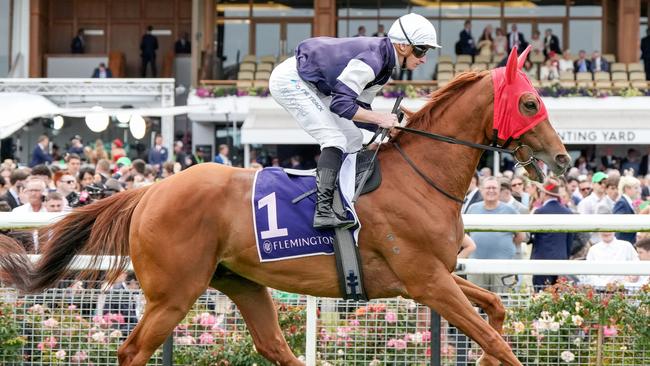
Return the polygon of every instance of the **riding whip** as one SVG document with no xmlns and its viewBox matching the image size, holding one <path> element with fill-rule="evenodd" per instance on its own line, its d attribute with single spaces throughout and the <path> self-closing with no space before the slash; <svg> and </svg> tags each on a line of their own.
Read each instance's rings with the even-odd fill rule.
<svg viewBox="0 0 650 366">
<path fill-rule="evenodd" d="M 373 170 L 377 155 L 381 145 L 383 141 L 388 134 L 390 130 L 387 128 L 378 128 L 370 142 L 371 143 L 379 136 L 378 146 L 376 148 L 370 163 L 368 170 L 365 171 L 363 176 L 359 184 L 352 200 L 353 205 L 357 201 L 366 182 Z M 396 100 L 391 113 L 397 115 L 399 120 L 401 119 L 400 110 L 400 105 L 403 98 L 401 95 Z"/>
</svg>

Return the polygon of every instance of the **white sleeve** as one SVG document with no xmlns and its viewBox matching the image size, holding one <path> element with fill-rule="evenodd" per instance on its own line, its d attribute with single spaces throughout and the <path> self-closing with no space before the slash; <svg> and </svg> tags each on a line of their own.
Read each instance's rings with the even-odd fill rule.
<svg viewBox="0 0 650 366">
<path fill-rule="evenodd" d="M 361 94 L 359 95 L 358 100 L 364 103 L 371 104 L 372 104 L 373 101 L 378 92 L 382 89 L 383 85 L 373 85 L 373 86 L 368 88 L 368 89 L 363 90 Z"/>
<path fill-rule="evenodd" d="M 367 84 L 375 79 L 375 74 L 373 70 L 369 65 L 362 61 L 357 59 L 352 59 L 338 77 L 337 79 L 358 95 L 361 95 Z"/>
</svg>

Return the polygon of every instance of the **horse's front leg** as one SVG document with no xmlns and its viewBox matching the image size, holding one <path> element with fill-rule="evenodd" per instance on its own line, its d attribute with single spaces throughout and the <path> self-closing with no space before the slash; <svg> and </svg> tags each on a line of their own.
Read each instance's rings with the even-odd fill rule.
<svg viewBox="0 0 650 366">
<path fill-rule="evenodd" d="M 404 263 L 411 263 L 411 265 L 392 266 L 405 285 L 409 294 L 414 300 L 435 310 L 450 323 L 455 326 L 480 345 L 486 354 L 495 358 L 504 364 L 517 366 L 522 365 L 515 356 L 511 349 L 498 332 L 480 317 L 446 266 L 440 261 L 435 258 L 429 261 L 418 258 L 410 258 L 405 262 L 403 257 L 400 262 Z M 487 357 L 482 359 L 481 363 L 487 365 L 491 364 L 491 359 Z M 423 274 L 421 268 L 427 268 L 427 273 Z"/>
<path fill-rule="evenodd" d="M 457 275 L 453 274 L 453 278 L 465 296 L 473 303 L 477 305 L 486 312 L 490 326 L 500 334 L 503 335 L 503 325 L 505 318 L 505 309 L 498 295 L 482 288 L 467 280 Z M 499 362 L 494 358 L 485 353 L 481 358 L 479 362 L 480 366 L 495 365 L 499 365 Z"/>
</svg>

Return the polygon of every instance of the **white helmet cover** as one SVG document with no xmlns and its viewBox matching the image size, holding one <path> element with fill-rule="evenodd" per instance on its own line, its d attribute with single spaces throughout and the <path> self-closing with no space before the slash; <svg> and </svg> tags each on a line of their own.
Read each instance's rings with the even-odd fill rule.
<svg viewBox="0 0 650 366">
<path fill-rule="evenodd" d="M 388 33 L 388 36 L 393 43 L 402 44 L 407 44 L 412 43 L 415 45 L 423 45 L 435 48 L 442 48 L 437 42 L 437 33 L 432 23 L 421 15 L 413 13 L 411 13 L 401 17 L 393 23 Z"/>
</svg>

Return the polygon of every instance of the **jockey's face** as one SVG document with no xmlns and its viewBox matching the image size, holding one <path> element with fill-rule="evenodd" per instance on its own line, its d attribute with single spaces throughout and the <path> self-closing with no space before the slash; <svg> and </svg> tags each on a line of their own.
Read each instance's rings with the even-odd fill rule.
<svg viewBox="0 0 650 366">
<path fill-rule="evenodd" d="M 411 49 L 411 51 L 407 57 L 406 62 L 406 68 L 411 71 L 416 69 L 419 65 L 423 64 L 426 62 L 427 58 L 426 54 L 419 58 L 415 56 L 414 52 Z"/>
<path fill-rule="evenodd" d="M 413 51 L 413 46 L 406 44 L 394 44 L 396 50 L 398 55 L 398 66 L 402 66 L 405 62 L 405 68 L 412 71 L 416 69 L 420 65 L 426 62 L 427 58 L 426 54 L 421 57 L 416 57 Z"/>
</svg>

